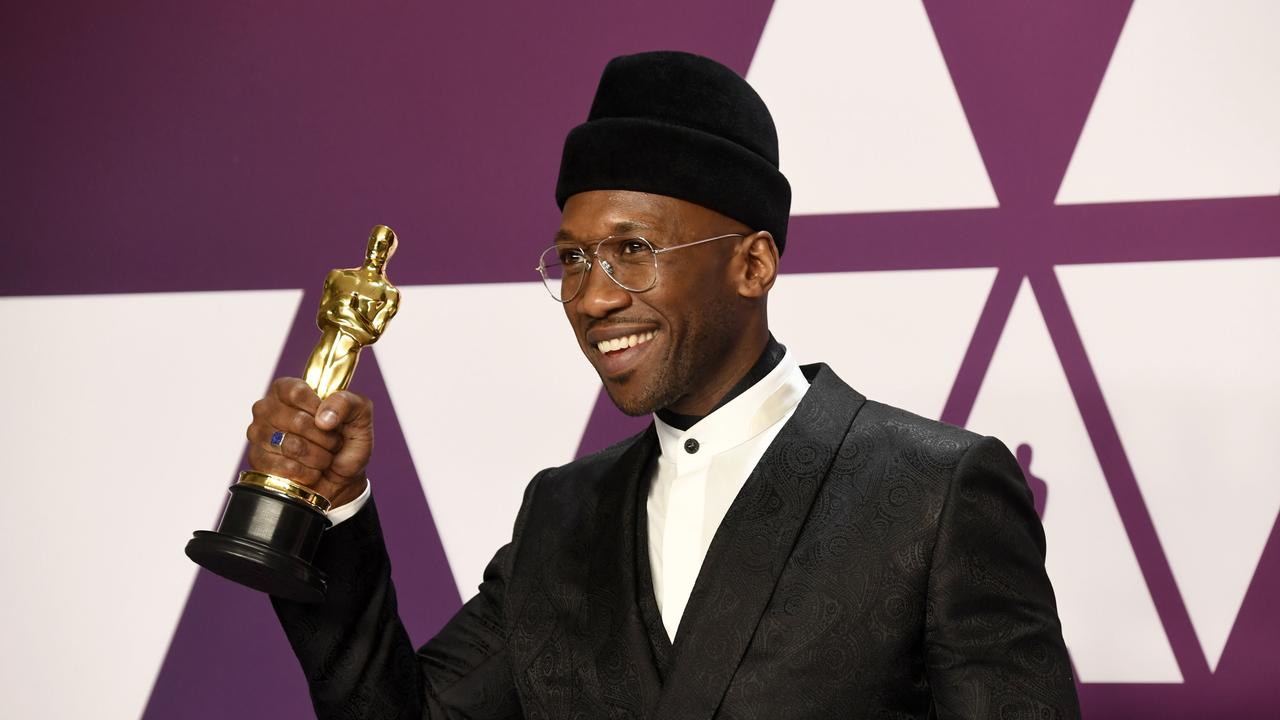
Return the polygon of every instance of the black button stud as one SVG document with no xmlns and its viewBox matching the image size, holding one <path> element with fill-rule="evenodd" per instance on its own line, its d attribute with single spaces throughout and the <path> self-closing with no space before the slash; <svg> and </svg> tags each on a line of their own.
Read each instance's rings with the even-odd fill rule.
<svg viewBox="0 0 1280 720">
<path fill-rule="evenodd" d="M 689 437 L 684 444 L 684 448 L 687 453 L 693 454 L 698 451 L 700 446 L 698 440 Z"/>
</svg>

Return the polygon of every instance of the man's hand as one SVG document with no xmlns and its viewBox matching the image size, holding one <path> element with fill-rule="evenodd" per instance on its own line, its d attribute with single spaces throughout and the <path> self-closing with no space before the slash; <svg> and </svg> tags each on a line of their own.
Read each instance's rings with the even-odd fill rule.
<svg viewBox="0 0 1280 720">
<path fill-rule="evenodd" d="M 323 401 L 299 378 L 279 378 L 273 382 L 267 395 L 252 406 L 253 420 L 246 433 L 250 446 L 248 456 L 250 467 L 256 471 L 284 477 L 307 486 L 329 499 L 335 508 L 357 498 L 365 488 L 365 470 L 373 449 L 372 404 L 368 398 L 348 391 L 336 392 Z M 277 448 L 270 443 L 275 432 L 285 432 L 284 442 Z"/>
</svg>

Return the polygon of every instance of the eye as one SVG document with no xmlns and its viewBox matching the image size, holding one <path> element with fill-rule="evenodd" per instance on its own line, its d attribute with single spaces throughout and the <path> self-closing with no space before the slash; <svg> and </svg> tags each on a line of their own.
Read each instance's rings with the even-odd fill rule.
<svg viewBox="0 0 1280 720">
<path fill-rule="evenodd" d="M 649 252 L 649 245 L 638 239 L 626 239 L 621 242 L 622 248 L 622 254 L 627 255 L 645 253 Z"/>
<path fill-rule="evenodd" d="M 586 263 L 586 258 L 585 254 L 580 248 L 561 248 L 558 253 L 558 257 L 559 261 L 562 265 L 570 267 Z"/>
</svg>

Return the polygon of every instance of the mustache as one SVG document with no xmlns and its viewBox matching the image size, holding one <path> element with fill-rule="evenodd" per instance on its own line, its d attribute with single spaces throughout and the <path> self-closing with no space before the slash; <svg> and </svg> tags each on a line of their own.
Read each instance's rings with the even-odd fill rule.
<svg viewBox="0 0 1280 720">
<path fill-rule="evenodd" d="M 593 320 L 582 329 L 585 331 L 590 331 L 600 329 L 608 329 L 614 327 L 622 327 L 630 325 L 651 325 L 658 324 L 653 319 L 640 317 L 610 317 Z"/>
</svg>

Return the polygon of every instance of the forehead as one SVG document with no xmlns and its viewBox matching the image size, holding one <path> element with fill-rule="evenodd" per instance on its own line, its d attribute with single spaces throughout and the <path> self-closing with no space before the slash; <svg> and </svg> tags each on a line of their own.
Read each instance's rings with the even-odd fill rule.
<svg viewBox="0 0 1280 720">
<path fill-rule="evenodd" d="M 672 235 L 687 224 L 694 205 L 666 196 L 630 191 L 599 190 L 575 194 L 566 200 L 557 239 L 567 241 L 587 241 L 611 235 L 629 234 L 667 236 Z"/>
</svg>

